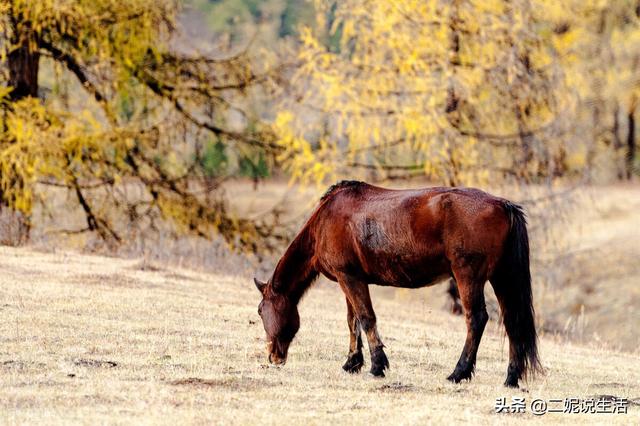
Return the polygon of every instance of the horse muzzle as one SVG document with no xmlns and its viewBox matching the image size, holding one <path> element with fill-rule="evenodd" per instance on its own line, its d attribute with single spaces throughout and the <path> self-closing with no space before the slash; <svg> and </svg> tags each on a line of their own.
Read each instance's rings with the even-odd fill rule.
<svg viewBox="0 0 640 426">
<path fill-rule="evenodd" d="M 271 364 L 278 365 L 284 365 L 287 359 L 288 345 L 289 344 L 283 345 L 278 341 L 269 341 L 267 347 L 268 359 Z"/>
<path fill-rule="evenodd" d="M 274 353 L 270 353 L 268 357 L 270 363 L 276 365 L 281 366 L 285 365 L 286 361 L 286 355 L 285 357 L 281 357 Z"/>
</svg>

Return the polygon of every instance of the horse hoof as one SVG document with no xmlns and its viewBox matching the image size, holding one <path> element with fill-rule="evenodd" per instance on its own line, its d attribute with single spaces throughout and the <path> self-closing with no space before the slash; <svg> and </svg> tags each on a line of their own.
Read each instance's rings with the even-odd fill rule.
<svg viewBox="0 0 640 426">
<path fill-rule="evenodd" d="M 369 373 L 369 377 L 370 376 L 374 378 L 385 378 L 384 369 L 374 369 L 372 368 Z"/>
<path fill-rule="evenodd" d="M 358 353 L 349 356 L 347 360 L 343 366 L 343 370 L 351 374 L 355 374 L 359 372 L 364 364 L 364 359 L 362 353 Z"/>
<path fill-rule="evenodd" d="M 462 380 L 456 375 L 452 374 L 447 377 L 448 382 L 449 381 L 454 383 L 458 383 Z"/>
<path fill-rule="evenodd" d="M 371 367 L 370 374 L 376 377 L 385 377 L 384 370 L 389 368 L 389 363 L 387 358 L 384 352 L 381 347 L 375 349 L 372 354 L 372 363 Z"/>
<path fill-rule="evenodd" d="M 453 373 L 447 377 L 447 380 L 452 382 L 455 383 L 459 383 L 464 380 L 470 380 L 471 378 L 471 374 L 466 375 L 464 374 L 459 374 Z"/>
<path fill-rule="evenodd" d="M 518 382 L 517 380 L 513 381 L 513 380 L 508 379 L 504 382 L 504 386 L 510 388 L 518 389 L 519 387 Z"/>
</svg>

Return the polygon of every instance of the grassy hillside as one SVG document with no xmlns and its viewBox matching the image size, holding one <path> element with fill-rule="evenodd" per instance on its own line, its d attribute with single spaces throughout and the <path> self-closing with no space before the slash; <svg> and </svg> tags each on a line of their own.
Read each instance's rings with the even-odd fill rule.
<svg viewBox="0 0 640 426">
<path fill-rule="evenodd" d="M 471 382 L 454 385 L 446 381 L 462 348 L 465 330 L 463 320 L 431 306 L 421 299 L 374 290 L 373 298 L 392 369 L 385 379 L 372 379 L 365 372 L 351 377 L 340 369 L 347 352 L 348 342 L 343 295 L 336 286 L 321 281 L 301 303 L 301 331 L 292 346 L 286 367 L 276 369 L 266 364 L 262 327 L 256 312 L 259 296 L 248 276 L 201 273 L 144 262 L 61 252 L 48 254 L 26 249 L 0 248 L 0 423 L 148 423 L 177 424 L 185 422 L 294 423 L 316 424 L 334 422 L 362 424 L 433 423 L 470 420 L 480 424 L 510 424 L 517 420 L 559 424 L 579 422 L 640 424 L 640 360 L 637 355 L 566 343 L 546 337 L 541 339 L 541 355 L 548 374 L 527 384 L 525 390 L 510 390 L 502 387 L 507 363 L 507 346 L 500 326 L 490 321 L 480 348 L 476 376 Z M 529 402 L 535 398 L 597 397 L 603 395 L 631 398 L 628 414 L 547 414 L 538 418 L 529 413 Z M 494 414 L 495 399 L 501 397 L 524 397 L 528 405 L 526 414 Z"/>
</svg>

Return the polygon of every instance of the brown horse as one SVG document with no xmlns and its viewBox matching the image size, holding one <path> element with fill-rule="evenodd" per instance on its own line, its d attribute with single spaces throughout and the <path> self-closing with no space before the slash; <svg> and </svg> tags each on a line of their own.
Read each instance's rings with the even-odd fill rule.
<svg viewBox="0 0 640 426">
<path fill-rule="evenodd" d="M 541 370 L 538 357 L 529 265 L 529 248 L 525 216 L 520 206 L 476 189 L 450 188 L 432 188 L 412 190 L 390 190 L 355 181 L 343 181 L 331 187 L 322 198 L 318 206 L 278 263 L 270 280 L 266 283 L 254 280 L 263 297 L 258 309 L 267 335 L 269 361 L 276 364 L 284 364 L 290 344 L 299 328 L 300 321 L 297 306 L 305 292 L 320 273 L 339 284 L 346 297 L 350 342 L 348 358 L 342 369 L 353 373 L 358 372 L 364 363 L 360 330 L 365 332 L 371 356 L 371 375 L 382 376 L 389 364 L 376 328 L 376 318 L 370 298 L 368 284 L 410 288 L 417 288 L 432 285 L 447 277 L 454 277 L 458 284 L 460 297 L 466 319 L 467 335 L 460 359 L 448 379 L 456 383 L 472 377 L 479 344 L 488 318 L 483 292 L 485 281 L 490 281 L 497 296 L 510 345 L 506 386 L 517 387 L 519 378 Z"/>
</svg>

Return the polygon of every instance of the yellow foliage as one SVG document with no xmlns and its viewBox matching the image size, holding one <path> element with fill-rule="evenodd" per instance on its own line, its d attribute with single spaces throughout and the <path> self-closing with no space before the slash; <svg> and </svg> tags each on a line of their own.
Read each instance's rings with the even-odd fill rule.
<svg viewBox="0 0 640 426">
<path fill-rule="evenodd" d="M 339 37 L 339 49 L 329 49 L 319 35 L 308 29 L 302 31 L 299 58 L 303 64 L 292 80 L 299 94 L 297 103 L 284 104 L 274 126 L 286 153 L 281 156 L 293 178 L 318 182 L 326 175 L 343 175 L 376 170 L 383 176 L 396 174 L 404 170 L 421 171 L 432 177 L 451 183 L 467 184 L 486 180 L 494 163 L 492 150 L 485 135 L 517 135 L 525 129 L 542 127 L 552 120 L 566 81 L 549 71 L 556 49 L 568 49 L 580 32 L 577 28 L 562 39 L 544 40 L 549 34 L 536 22 L 545 12 L 537 7 L 553 8 L 553 17 L 564 16 L 565 9 L 544 0 L 533 5 L 524 0 L 509 2 L 502 0 L 465 2 L 440 0 L 375 2 L 352 0 L 336 3 L 318 0 L 316 5 L 320 15 L 335 17 L 330 27 Z M 322 118 L 313 121 L 310 115 Z M 326 14 L 333 4 L 332 14 Z"/>
<path fill-rule="evenodd" d="M 219 193 L 214 195 L 215 186 L 207 182 L 206 200 L 200 183 L 204 180 L 196 145 L 214 135 L 223 143 L 254 145 L 258 139 L 271 135 L 256 124 L 253 136 L 219 127 L 225 112 L 235 108 L 227 98 L 249 87 L 255 77 L 245 54 L 235 55 L 229 59 L 213 59 L 173 47 L 181 0 L 0 0 L 0 65 L 7 70 L 14 66 L 25 67 L 24 63 L 16 64 L 14 52 L 19 51 L 42 69 L 54 69 L 56 86 L 63 85 L 68 89 L 62 97 L 53 89 L 40 99 L 31 97 L 35 89 L 51 89 L 39 81 L 31 82 L 29 91 L 10 88 L 12 73 L 2 72 L 10 79 L 0 86 L 0 100 L 3 109 L 0 145 L 0 186 L 2 203 L 25 213 L 27 219 L 36 202 L 42 199 L 38 192 L 39 184 L 66 188 L 85 214 L 88 229 L 113 240 L 120 240 L 113 223 L 153 222 L 161 213 L 181 229 L 207 237 L 217 230 L 230 243 L 255 251 L 259 233 L 269 234 L 265 223 L 231 217 Z M 127 198 L 127 191 L 133 189 L 139 193 L 135 201 Z M 210 121 L 200 121 L 204 109 Z"/>
<path fill-rule="evenodd" d="M 481 1 L 407 0 L 376 2 L 361 0 L 315 1 L 320 16 L 331 17 L 330 30 L 338 39 L 338 46 L 329 46 L 321 36 L 308 29 L 302 33 L 299 57 L 303 64 L 293 79 L 296 102 L 285 102 L 281 111 L 289 112 L 286 120 L 275 125 L 287 154 L 281 157 L 295 178 L 320 181 L 331 163 L 332 175 L 370 175 L 374 169 L 378 176 L 413 176 L 417 170 L 432 178 L 453 184 L 481 183 L 505 174 L 530 179 L 588 167 L 587 157 L 578 159 L 579 153 L 607 149 L 606 139 L 616 138 L 606 126 L 621 107 L 633 112 L 640 95 L 638 72 L 640 49 L 640 23 L 635 2 L 604 0 L 485 0 Z M 607 122 L 591 123 L 590 115 L 607 115 Z"/>
</svg>

